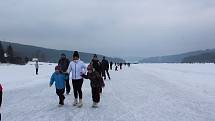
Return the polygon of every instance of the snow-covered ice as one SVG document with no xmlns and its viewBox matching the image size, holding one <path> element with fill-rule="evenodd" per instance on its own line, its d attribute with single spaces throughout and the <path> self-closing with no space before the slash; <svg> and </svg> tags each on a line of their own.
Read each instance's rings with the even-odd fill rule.
<svg viewBox="0 0 215 121">
<path fill-rule="evenodd" d="M 0 81 L 4 87 L 2 111 L 2 120 L 5 121 L 215 121 L 215 64 L 146 64 L 132 65 L 130 69 L 127 67 L 118 72 L 110 71 L 113 80 L 105 80 L 106 86 L 101 97 L 101 102 L 98 109 L 91 108 L 92 103 L 91 98 L 91 90 L 89 80 L 85 80 L 83 87 L 84 106 L 82 108 L 72 107 L 73 95 L 66 95 L 65 106 L 58 108 L 58 97 L 56 96 L 54 87 L 50 88 L 48 86 L 50 77 L 54 70 L 55 64 L 50 65 L 46 63 L 41 63 L 38 76 L 35 75 L 35 70 L 34 65 L 29 64 L 24 66 L 12 65 L 0 65 Z"/>
</svg>

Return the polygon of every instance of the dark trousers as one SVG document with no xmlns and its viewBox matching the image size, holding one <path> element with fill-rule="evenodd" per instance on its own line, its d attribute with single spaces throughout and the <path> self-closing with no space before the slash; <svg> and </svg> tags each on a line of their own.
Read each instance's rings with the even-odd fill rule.
<svg viewBox="0 0 215 121">
<path fill-rule="evenodd" d="M 106 78 L 106 72 L 108 77 L 110 80 L 110 76 L 109 71 L 110 70 L 106 69 L 102 71 L 102 75 L 104 78 L 105 80 Z"/>
<path fill-rule="evenodd" d="M 66 77 L 67 75 L 67 79 L 65 80 L 66 84 L 66 93 L 70 93 L 71 87 L 70 88 L 69 78 L 69 74 L 65 74 Z"/>
<path fill-rule="evenodd" d="M 63 106 L 65 97 L 64 95 L 65 89 L 56 89 L 56 93 L 59 97 L 59 104 L 62 104 Z"/>
<path fill-rule="evenodd" d="M 36 68 L 36 75 L 38 75 L 38 68 Z"/>
<path fill-rule="evenodd" d="M 103 91 L 102 87 L 99 87 L 99 92 L 102 93 Z"/>
<path fill-rule="evenodd" d="M 79 94 L 79 99 L 82 99 L 82 91 L 83 79 L 79 79 L 77 80 L 72 80 L 73 88 L 74 95 L 75 99 L 77 99 Z"/>
<path fill-rule="evenodd" d="M 92 96 L 93 102 L 99 103 L 100 101 L 100 87 L 92 87 Z"/>
</svg>

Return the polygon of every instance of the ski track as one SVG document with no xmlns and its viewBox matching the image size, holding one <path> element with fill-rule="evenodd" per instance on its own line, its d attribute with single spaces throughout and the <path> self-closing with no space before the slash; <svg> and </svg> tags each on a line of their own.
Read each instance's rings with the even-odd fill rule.
<svg viewBox="0 0 215 121">
<path fill-rule="evenodd" d="M 17 87 L 12 83 L 3 81 L 6 85 L 4 95 L 2 109 L 2 117 L 3 121 L 215 121 L 215 94 L 214 89 L 210 87 L 210 84 L 202 86 L 200 85 L 205 83 L 196 79 L 204 76 L 208 82 L 214 85 L 215 82 L 211 83 L 211 77 L 214 78 L 215 76 L 213 71 L 203 71 L 201 74 L 201 69 L 197 71 L 193 71 L 192 69 L 182 65 L 172 64 L 167 65 L 157 64 L 150 64 L 134 65 L 130 68 L 126 68 L 117 72 L 111 71 L 112 80 L 105 81 L 106 85 L 101 96 L 101 101 L 98 108 L 91 108 L 92 103 L 91 98 L 91 89 L 89 80 L 84 80 L 83 90 L 84 104 L 82 108 L 79 108 L 72 106 L 73 98 L 72 90 L 70 95 L 66 95 L 65 106 L 61 107 L 58 107 L 58 98 L 56 95 L 54 86 L 51 88 L 48 87 L 49 79 L 54 67 L 53 65 L 44 64 L 40 69 L 41 71 L 38 76 L 30 74 L 34 67 L 29 65 L 20 67 L 18 66 L 13 67 L 23 71 L 20 77 L 19 72 L 14 78 L 2 75 L 4 80 L 9 78 L 16 80 Z M 205 65 L 193 65 L 194 67 L 199 68 Z M 26 77 L 21 77 L 26 73 L 30 75 Z M 187 79 L 193 79 L 189 76 L 194 76 L 193 80 L 187 81 Z M 2 73 L 6 68 L 0 70 Z M 192 83 L 195 79 L 197 83 Z M 10 72 L 11 66 L 7 72 Z M 172 79 L 168 77 L 172 75 Z"/>
</svg>

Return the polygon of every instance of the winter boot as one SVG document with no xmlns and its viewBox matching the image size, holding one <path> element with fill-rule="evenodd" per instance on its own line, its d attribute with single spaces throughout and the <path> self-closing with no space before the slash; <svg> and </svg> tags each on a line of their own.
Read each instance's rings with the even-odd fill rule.
<svg viewBox="0 0 215 121">
<path fill-rule="evenodd" d="M 77 105 L 80 109 L 83 105 L 82 99 L 79 99 L 79 103 Z"/>
<path fill-rule="evenodd" d="M 94 102 L 93 101 L 92 107 L 94 108 L 98 108 L 98 103 Z"/>
<path fill-rule="evenodd" d="M 61 103 L 59 104 L 64 105 L 65 96 L 62 96 L 61 101 Z"/>
<path fill-rule="evenodd" d="M 73 106 L 77 106 L 78 102 L 78 100 L 76 98 L 73 103 Z"/>
</svg>

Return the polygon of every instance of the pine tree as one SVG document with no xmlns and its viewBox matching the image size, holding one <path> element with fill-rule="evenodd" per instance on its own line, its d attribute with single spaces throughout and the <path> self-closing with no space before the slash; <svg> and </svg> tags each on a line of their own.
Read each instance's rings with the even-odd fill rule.
<svg viewBox="0 0 215 121">
<path fill-rule="evenodd" d="M 1 40 L 0 43 L 0 61 L 1 63 L 5 63 L 4 51 Z"/>
<path fill-rule="evenodd" d="M 11 45 L 10 44 L 7 48 L 7 54 L 9 63 L 12 63 L 13 61 L 14 53 L 13 49 Z"/>
</svg>

